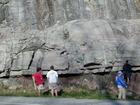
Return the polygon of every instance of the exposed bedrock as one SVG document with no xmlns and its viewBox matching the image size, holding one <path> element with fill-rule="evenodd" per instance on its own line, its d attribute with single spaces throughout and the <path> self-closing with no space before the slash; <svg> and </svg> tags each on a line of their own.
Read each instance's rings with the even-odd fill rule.
<svg viewBox="0 0 140 105">
<path fill-rule="evenodd" d="M 41 67 L 44 75 L 45 75 L 51 65 L 54 65 L 55 69 L 57 70 L 59 74 L 67 74 L 96 73 L 100 73 L 104 72 L 117 71 L 123 68 L 122 66 L 126 59 L 130 60 L 130 64 L 133 66 L 132 70 L 135 71 L 139 70 L 140 63 L 139 54 L 140 50 L 139 46 L 140 36 L 139 38 L 140 29 L 139 31 L 140 24 L 139 20 L 121 20 L 115 21 L 95 20 L 91 21 L 83 19 L 84 20 L 75 20 L 67 23 L 63 25 L 56 25 L 49 28 L 41 31 L 37 30 L 28 30 L 24 32 L 17 32 L 12 28 L 1 28 L 1 38 L 2 36 L 0 47 L 1 52 L 0 57 L 1 62 L 0 63 L 0 67 L 1 77 L 8 75 L 12 76 L 17 75 L 22 75 L 30 74 L 36 71 L 36 67 Z"/>
<path fill-rule="evenodd" d="M 12 88 L 26 86 L 31 85 L 31 78 L 31 74 L 35 72 L 37 67 L 42 67 L 42 73 L 44 77 L 49 70 L 51 65 L 54 65 L 55 69 L 59 74 L 59 82 L 62 87 L 69 86 L 68 88 L 75 86 L 85 86 L 90 89 L 107 89 L 116 92 L 116 85 L 114 81 L 116 73 L 116 71 L 121 70 L 125 60 L 129 60 L 132 67 L 133 73 L 131 79 L 131 85 L 128 89 L 135 93 L 139 94 L 140 62 L 140 20 L 140 0 L 0 0 L 0 78 L 0 86 L 9 86 Z M 29 76 L 30 78 L 25 78 Z"/>
</svg>

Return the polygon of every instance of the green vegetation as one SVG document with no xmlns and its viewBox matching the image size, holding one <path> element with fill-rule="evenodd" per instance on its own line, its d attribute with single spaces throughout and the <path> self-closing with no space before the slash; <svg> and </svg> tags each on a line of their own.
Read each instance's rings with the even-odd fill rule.
<svg viewBox="0 0 140 105">
<path fill-rule="evenodd" d="M 86 99 L 106 99 L 117 100 L 117 96 L 113 94 L 109 93 L 103 94 L 97 91 L 89 90 L 85 88 L 77 88 L 75 89 L 65 89 L 62 91 L 57 94 L 59 94 L 58 98 L 74 98 L 83 99 L 81 98 Z M 0 95 L 3 96 L 18 96 L 33 97 L 38 97 L 38 95 L 37 91 L 30 87 L 31 88 L 19 88 L 15 90 L 9 90 L 8 87 L 0 87 Z M 51 97 L 51 95 L 49 91 L 42 91 L 41 93 L 41 97 Z M 135 100 L 137 99 L 133 97 L 135 96 L 130 96 L 132 97 L 127 97 L 127 100 Z"/>
<path fill-rule="evenodd" d="M 37 96 L 37 91 L 36 91 L 32 88 L 18 88 L 15 90 L 9 90 L 8 87 L 0 87 L 0 95 L 3 96 L 23 96 L 28 97 Z"/>
<path fill-rule="evenodd" d="M 62 97 L 74 98 L 72 97 L 77 98 L 94 99 L 117 99 L 115 95 L 107 93 L 108 94 L 102 94 L 96 91 L 89 90 L 85 89 L 81 88 L 83 89 L 78 89 L 67 91 L 69 90 L 64 90 L 66 91 L 62 94 L 61 98 Z"/>
</svg>

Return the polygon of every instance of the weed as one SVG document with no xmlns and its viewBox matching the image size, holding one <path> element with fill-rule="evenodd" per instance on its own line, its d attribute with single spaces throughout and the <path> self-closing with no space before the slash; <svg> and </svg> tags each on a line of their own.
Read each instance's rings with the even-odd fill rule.
<svg viewBox="0 0 140 105">
<path fill-rule="evenodd" d="M 80 87 L 78 88 L 70 89 L 66 88 L 64 89 L 59 91 L 59 97 L 62 98 L 74 98 L 83 99 L 81 98 L 88 99 L 107 99 L 116 100 L 117 98 L 118 97 L 114 94 L 109 93 L 103 94 L 98 91 L 86 89 L 85 87 Z M 6 87 L 0 87 L 0 95 L 3 96 L 18 96 L 33 97 L 38 97 L 38 93 L 35 89 L 34 91 L 34 88 L 29 87 L 19 88 L 14 90 L 10 90 Z M 49 90 L 45 91 L 41 91 L 41 97 L 51 97 L 51 94 Z M 139 100 L 138 97 L 137 99 L 133 97 L 135 96 L 130 96 L 132 97 L 127 97 L 127 100 Z"/>
</svg>

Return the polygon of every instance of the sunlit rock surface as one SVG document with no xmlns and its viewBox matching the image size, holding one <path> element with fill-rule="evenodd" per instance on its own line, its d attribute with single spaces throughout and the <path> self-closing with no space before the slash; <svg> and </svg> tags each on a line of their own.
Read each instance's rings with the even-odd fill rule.
<svg viewBox="0 0 140 105">
<path fill-rule="evenodd" d="M 139 56 L 140 49 L 139 45 L 140 21 L 139 22 L 140 14 L 140 0 L 110 0 L 69 0 L 4 0 L 0 0 L 0 40 L 1 38 L 0 47 L 0 77 L 8 76 L 25 75 L 30 74 L 36 71 L 36 67 L 42 67 L 44 76 L 46 74 L 52 64 L 60 75 L 61 74 L 66 74 L 97 73 L 115 71 L 122 69 L 122 66 L 126 59 L 130 60 L 133 67 L 133 71 L 139 70 L 140 63 Z"/>
</svg>

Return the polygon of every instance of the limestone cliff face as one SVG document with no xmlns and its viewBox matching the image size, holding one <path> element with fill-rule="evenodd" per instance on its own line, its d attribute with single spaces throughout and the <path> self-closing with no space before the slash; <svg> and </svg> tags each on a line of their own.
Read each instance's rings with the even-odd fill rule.
<svg viewBox="0 0 140 105">
<path fill-rule="evenodd" d="M 128 19 L 126 20 L 135 19 L 139 19 L 140 17 L 140 1 L 138 0 L 0 0 L 0 13 L 1 11 L 0 19 L 0 23 L 7 26 L 12 26 L 13 28 L 17 28 L 20 30 L 42 29 L 46 29 L 53 25 L 58 24 L 62 25 L 69 21 L 80 19 L 95 20 L 99 19 L 106 20 L 111 20 Z"/>
<path fill-rule="evenodd" d="M 25 75 L 33 73 L 36 69 L 36 67 L 42 67 L 44 76 L 46 74 L 50 66 L 54 65 L 55 69 L 58 70 L 59 74 L 66 74 L 95 73 L 116 71 L 122 68 L 122 64 L 124 63 L 126 59 L 130 60 L 131 65 L 133 65 L 133 70 L 135 71 L 139 70 L 140 64 L 139 51 L 140 53 L 140 39 L 139 35 L 140 31 L 140 20 L 139 22 L 140 14 L 140 0 L 0 0 L 0 40 L 1 38 L 0 47 L 0 77 L 9 76 L 21 75 Z"/>
</svg>

